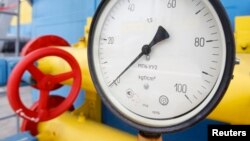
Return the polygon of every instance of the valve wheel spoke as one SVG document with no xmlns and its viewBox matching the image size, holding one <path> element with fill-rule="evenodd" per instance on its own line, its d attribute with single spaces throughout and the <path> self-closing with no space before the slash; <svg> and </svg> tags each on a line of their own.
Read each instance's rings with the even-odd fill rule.
<svg viewBox="0 0 250 141">
<path fill-rule="evenodd" d="M 51 81 L 55 84 L 57 84 L 67 80 L 73 78 L 74 74 L 74 72 L 72 71 L 69 72 L 60 74 L 52 76 L 52 80 Z"/>
<path fill-rule="evenodd" d="M 33 64 L 29 66 L 28 69 L 28 70 L 31 74 L 34 79 L 38 82 L 46 75 L 41 71 Z"/>
<path fill-rule="evenodd" d="M 43 110 L 47 109 L 49 102 L 48 104 L 49 95 L 49 91 L 47 90 L 40 90 L 39 106 L 38 108 L 39 110 Z"/>
<path fill-rule="evenodd" d="M 67 52 L 60 49 L 54 48 L 43 48 L 45 49 L 40 49 L 28 54 L 23 60 L 19 62 L 13 70 L 12 74 L 9 79 L 7 88 L 8 90 L 8 97 L 10 104 L 13 109 L 18 115 L 26 120 L 30 121 L 35 123 L 43 121 L 47 121 L 59 116 L 70 108 L 77 97 L 81 87 L 81 80 L 82 80 L 80 67 L 76 59 Z M 24 104 L 21 99 L 19 89 L 20 85 L 19 85 L 23 75 L 27 70 L 31 75 L 33 80 L 35 81 L 33 85 L 32 81 L 30 85 L 35 87 L 39 92 L 40 96 L 37 102 L 37 108 L 36 110 L 28 108 Z M 71 71 L 55 75 L 44 73 L 33 63 L 40 59 L 49 56 L 55 56 L 63 59 L 71 66 Z M 56 104 L 56 106 L 50 107 L 53 102 L 50 98 L 53 95 L 50 95 L 50 91 L 54 90 L 60 87 L 61 83 L 72 78 L 72 86 L 71 90 L 68 95 L 65 99 L 61 100 L 61 102 Z"/>
</svg>

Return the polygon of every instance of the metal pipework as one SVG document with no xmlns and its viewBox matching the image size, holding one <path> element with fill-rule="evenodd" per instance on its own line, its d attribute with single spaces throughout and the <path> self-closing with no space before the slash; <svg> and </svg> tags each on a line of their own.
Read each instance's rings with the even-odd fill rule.
<svg viewBox="0 0 250 141">
<path fill-rule="evenodd" d="M 127 133 L 96 122 L 87 119 L 83 116 L 75 116 L 70 113 L 67 112 L 57 118 L 47 122 L 41 123 L 40 122 L 38 126 L 39 134 L 37 137 L 39 141 L 118 141 L 116 140 L 123 141 L 136 141 L 136 137 Z"/>
<path fill-rule="evenodd" d="M 250 105 L 250 90 L 249 86 L 250 82 L 250 54 L 238 54 L 237 57 L 241 60 L 241 64 L 236 67 L 234 73 L 234 77 L 229 88 L 220 104 L 217 107 L 211 114 L 209 118 L 233 124 L 250 124 L 250 113 L 249 109 Z M 82 88 L 86 90 L 95 92 L 95 88 L 91 79 L 88 67 L 87 58 L 87 48 L 76 48 L 56 47 L 64 50 L 68 52 L 76 58 L 81 67 L 82 71 L 83 81 Z M 43 59 L 38 62 L 39 68 L 44 72 L 51 74 L 55 74 L 65 72 L 70 69 L 66 62 L 56 57 L 48 57 Z M 62 84 L 66 84 L 70 85 L 72 81 L 67 81 Z"/>
<path fill-rule="evenodd" d="M 55 47 L 66 51 L 76 58 L 77 61 L 80 66 L 82 75 L 83 76 L 82 85 L 82 89 L 84 89 L 86 91 L 96 93 L 96 91 L 93 84 L 88 67 L 87 54 L 87 48 L 81 48 L 63 47 Z M 56 75 L 54 74 L 59 74 L 61 73 L 70 71 L 70 66 L 63 59 L 56 57 L 47 57 L 38 61 L 38 66 L 41 71 L 47 74 Z M 72 81 L 73 80 L 69 80 L 64 82 L 61 84 L 70 85 L 71 85 Z"/>
<path fill-rule="evenodd" d="M 250 109 L 249 111 L 250 105 L 250 54 L 237 54 L 237 58 L 241 59 L 240 60 L 240 64 L 235 67 L 234 73 L 234 77 L 224 97 L 220 103 L 217 107 L 209 116 L 209 118 L 225 122 L 232 124 L 250 124 Z"/>
<path fill-rule="evenodd" d="M 244 16 L 240 17 L 236 17 L 235 20 L 235 36 L 236 48 L 237 54 L 236 54 L 238 61 L 235 61 L 239 63 L 239 64 L 235 66 L 234 75 L 234 77 L 230 85 L 226 94 L 220 103 L 214 111 L 210 114 L 209 118 L 214 119 L 232 124 L 250 124 L 250 86 L 250 47 L 249 49 L 250 41 L 250 25 L 249 27 L 250 20 L 250 16 Z"/>
</svg>

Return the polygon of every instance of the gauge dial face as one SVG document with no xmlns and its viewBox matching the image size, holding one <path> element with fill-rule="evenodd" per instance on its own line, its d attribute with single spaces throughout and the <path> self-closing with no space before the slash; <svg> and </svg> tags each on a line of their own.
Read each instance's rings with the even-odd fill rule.
<svg viewBox="0 0 250 141">
<path fill-rule="evenodd" d="M 101 95 L 105 97 L 117 111 L 127 119 L 141 125 L 152 127 L 167 127 L 182 123 L 192 118 L 204 109 L 216 94 L 223 77 L 225 69 L 227 51 L 224 30 L 221 22 L 214 8 L 208 0 L 112 0 L 107 3 L 98 18 L 95 27 L 91 49 L 91 57 L 97 82 L 101 89 Z M 149 53 L 140 54 L 143 47 L 149 45 L 157 32 L 160 26 L 169 36 L 153 45 Z"/>
</svg>

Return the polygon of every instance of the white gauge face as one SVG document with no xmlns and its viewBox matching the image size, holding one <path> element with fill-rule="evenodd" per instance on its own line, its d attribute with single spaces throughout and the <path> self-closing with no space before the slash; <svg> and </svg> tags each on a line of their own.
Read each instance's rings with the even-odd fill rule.
<svg viewBox="0 0 250 141">
<path fill-rule="evenodd" d="M 93 60 L 97 78 L 105 96 L 120 113 L 130 120 L 143 125 L 158 127 L 165 127 L 175 125 L 183 122 L 195 116 L 208 105 L 215 94 L 221 82 L 224 71 L 226 58 L 226 48 L 223 28 L 218 16 L 208 0 L 111 0 L 103 10 L 95 29 L 93 45 Z M 147 55 L 143 54 L 129 67 L 128 67 L 142 51 L 142 46 L 150 44 L 160 26 L 164 28 L 169 35 L 169 37 L 159 42 L 155 45 L 151 47 L 151 52 Z"/>
</svg>

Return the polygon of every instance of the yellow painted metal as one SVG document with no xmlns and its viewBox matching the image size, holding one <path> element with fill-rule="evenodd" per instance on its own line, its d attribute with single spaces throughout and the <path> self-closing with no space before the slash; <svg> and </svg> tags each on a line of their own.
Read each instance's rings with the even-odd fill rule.
<svg viewBox="0 0 250 141">
<path fill-rule="evenodd" d="M 77 116 L 73 115 L 70 113 L 64 113 L 64 114 L 57 118 L 47 122 L 41 123 L 39 125 L 39 134 L 37 137 L 39 141 L 136 141 L 136 137 L 129 134 L 102 124 L 97 122 L 92 121 L 87 119 L 82 116 Z"/>
<path fill-rule="evenodd" d="M 236 17 L 235 22 L 235 31 L 236 47 L 237 53 L 250 53 L 250 16 L 243 16 L 239 17 Z"/>
<path fill-rule="evenodd" d="M 85 39 L 76 44 L 75 43 L 75 48 L 57 47 L 68 52 L 76 58 L 81 68 L 83 78 L 82 89 L 86 90 L 86 101 L 83 106 L 72 113 L 65 113 L 59 117 L 50 121 L 39 124 L 39 133 L 38 137 L 39 141 L 70 141 L 74 140 L 81 141 L 135 141 L 136 137 L 96 122 L 95 121 L 99 121 L 101 116 L 101 110 L 100 99 L 97 95 L 92 81 L 90 75 L 87 59 L 87 48 L 86 39 L 82 38 Z M 250 84 L 250 54 L 239 54 L 238 57 L 241 61 L 241 65 L 235 67 L 235 76 L 225 96 L 222 101 L 217 107 L 209 116 L 209 118 L 233 124 L 250 124 L 250 90 L 248 85 Z M 63 60 L 59 58 L 55 57 L 49 57 L 39 60 L 38 66 L 43 72 L 51 74 L 57 74 L 65 72 L 70 71 L 69 65 Z M 62 83 L 70 86 L 73 80 L 69 80 Z M 93 119 L 93 121 L 88 119 Z"/>
<path fill-rule="evenodd" d="M 95 89 L 90 75 L 87 58 L 87 44 L 90 27 L 92 19 L 92 17 L 88 18 L 87 19 L 87 24 L 85 27 L 85 36 L 81 38 L 79 42 L 74 44 L 73 47 L 58 47 L 68 52 L 75 57 L 78 62 L 80 66 L 83 78 L 82 83 L 82 89 L 85 90 L 85 101 L 83 105 L 79 108 L 74 111 L 75 116 L 76 115 L 84 115 L 86 118 L 101 122 L 101 100 Z M 69 71 L 71 70 L 68 64 L 63 60 L 57 57 L 49 57 L 39 60 L 38 65 L 39 68 L 44 72 L 48 74 L 57 74 Z M 71 85 L 72 84 L 72 80 L 65 81 L 65 82 L 61 84 Z"/>
<path fill-rule="evenodd" d="M 79 108 L 74 111 L 73 113 L 76 115 L 83 115 L 88 119 L 95 120 L 93 121 L 101 122 L 101 100 L 98 94 L 96 93 L 94 93 L 86 92 L 85 100 L 83 105 Z"/>
<path fill-rule="evenodd" d="M 66 113 L 59 117 L 53 120 L 39 124 L 39 133 L 38 137 L 40 141 L 70 141 L 74 140 L 83 141 L 99 141 L 97 140 L 106 141 L 111 141 L 115 140 L 124 141 L 136 140 L 136 138 L 132 136 L 122 132 L 92 121 L 90 119 L 97 121 L 101 121 L 101 108 L 100 99 L 97 94 L 90 76 L 87 58 L 87 41 L 89 28 L 89 24 L 85 29 L 87 37 L 81 38 L 80 42 L 74 45 L 74 48 L 56 47 L 68 52 L 76 58 L 81 68 L 83 79 L 82 87 L 86 92 L 86 101 L 84 105 L 70 114 Z M 250 124 L 250 86 L 249 88 L 250 80 L 250 54 L 238 54 L 237 57 L 241 60 L 241 64 L 236 67 L 234 73 L 235 76 L 231 83 L 229 88 L 220 104 L 217 107 L 208 117 L 208 118 L 234 124 Z M 236 21 L 236 34 L 235 32 L 238 53 L 250 53 L 250 49 L 243 47 L 250 45 L 250 37 L 248 31 L 250 31 L 250 26 L 247 26 L 247 23 L 250 23 L 250 17 L 243 17 L 247 18 L 247 22 L 238 17 Z M 62 59 L 55 57 L 49 57 L 39 60 L 38 66 L 43 72 L 51 74 L 57 74 L 70 71 L 69 65 Z M 63 82 L 62 84 L 71 85 L 72 81 L 71 80 Z M 88 23 L 90 24 L 91 20 L 89 18 Z"/>
<path fill-rule="evenodd" d="M 209 118 L 229 123 L 234 124 L 250 124 L 250 72 L 250 54 L 237 54 L 237 58 L 241 59 L 240 60 L 240 65 L 235 66 L 234 75 L 234 79 L 232 80 L 228 90 L 225 95 L 223 99 L 214 111 L 210 114 Z"/>
<path fill-rule="evenodd" d="M 217 120 L 234 124 L 250 124 L 250 90 L 249 86 L 250 82 L 250 54 L 238 54 L 237 57 L 241 60 L 241 64 L 236 67 L 234 73 L 235 76 L 231 83 L 231 84 L 225 96 L 221 102 L 218 106 L 212 113 L 209 118 Z M 101 110 L 100 99 L 97 95 L 92 81 L 90 75 L 88 67 L 87 58 L 87 48 L 75 48 L 57 47 L 64 50 L 68 52 L 76 58 L 81 67 L 82 72 L 83 80 L 82 88 L 88 92 L 87 100 L 86 105 L 77 110 L 76 109 L 76 113 L 86 115 L 88 118 L 95 119 L 99 117 L 97 121 L 100 120 L 101 114 Z M 37 62 L 39 67 L 43 72 L 45 72 L 52 74 L 56 74 L 66 72 L 70 70 L 70 69 L 67 63 L 61 59 L 56 57 L 48 57 Z M 62 84 L 66 84 L 70 85 L 72 81 L 67 81 Z"/>
<path fill-rule="evenodd" d="M 234 75 L 234 79 L 232 80 L 228 90 L 226 94 L 220 103 L 217 107 L 209 116 L 209 118 L 230 123 L 233 124 L 250 124 L 250 68 L 250 16 L 242 16 L 240 17 L 236 17 L 235 22 L 235 36 L 236 44 L 237 58 L 240 59 L 240 65 L 235 66 Z"/>
<path fill-rule="evenodd" d="M 82 89 L 89 92 L 96 92 L 91 78 L 90 75 L 87 58 L 87 48 L 81 48 L 63 47 L 56 47 L 68 52 L 69 53 L 73 56 L 74 56 L 80 66 L 82 74 L 83 79 L 82 82 Z M 71 71 L 71 69 L 68 63 L 62 59 L 58 57 L 48 57 L 41 59 L 38 61 L 38 65 L 39 69 L 43 71 L 44 73 L 54 75 L 66 72 Z M 63 84 L 70 85 L 72 82 L 72 80 L 71 80 L 61 83 Z"/>
<path fill-rule="evenodd" d="M 20 23 L 23 24 L 31 24 L 32 20 L 32 6 L 30 5 L 28 1 L 21 1 L 20 6 Z M 15 26 L 17 24 L 17 20 L 16 16 L 13 16 L 11 23 L 12 26 Z"/>
<path fill-rule="evenodd" d="M 66 51 L 76 58 L 77 61 L 80 66 L 82 75 L 82 89 L 86 91 L 85 101 L 84 105 L 75 111 L 75 114 L 81 115 L 81 114 L 93 120 L 97 121 L 101 121 L 101 101 L 96 91 L 91 78 L 88 65 L 87 56 L 87 48 L 82 48 L 62 47 L 56 47 Z M 38 65 L 39 69 L 43 71 L 44 73 L 54 75 L 71 71 L 71 69 L 68 63 L 62 59 L 57 57 L 48 57 L 41 59 L 38 61 Z M 64 82 L 61 84 L 67 85 L 71 85 L 73 80 L 69 80 Z"/>
<path fill-rule="evenodd" d="M 236 67 L 234 73 L 235 76 L 231 83 L 231 84 L 225 96 L 221 102 L 208 118 L 217 120 L 234 124 L 250 124 L 250 84 L 250 54 L 238 54 L 237 57 L 241 60 L 241 64 Z M 96 108 L 101 106 L 99 97 L 96 94 L 93 83 L 91 79 L 88 67 L 87 58 L 87 48 L 72 48 L 58 47 L 68 52 L 76 58 L 81 67 L 83 79 L 83 83 L 82 88 L 88 92 L 89 92 L 87 103 L 85 104 L 89 106 L 84 106 L 77 110 L 76 110 L 78 114 L 81 113 L 85 115 L 90 118 L 96 117 L 95 114 L 98 114 L 100 118 L 101 111 L 100 107 L 97 113 Z M 56 57 L 48 57 L 44 59 L 39 61 L 38 64 L 39 68 L 43 71 L 52 74 L 56 74 L 69 71 L 70 69 L 67 63 L 61 59 Z M 70 85 L 72 81 L 67 81 L 62 84 L 66 84 Z M 98 105 L 97 107 L 94 105 Z"/>
<path fill-rule="evenodd" d="M 83 47 L 87 47 L 88 45 L 88 40 L 90 28 L 92 20 L 92 17 L 88 17 L 90 18 L 87 18 L 87 23 L 84 29 L 84 37 L 81 37 L 77 43 L 73 44 L 73 47 L 79 48 Z"/>
<path fill-rule="evenodd" d="M 86 93 L 84 105 L 81 106 L 81 107 L 74 111 L 74 114 L 79 115 L 83 115 L 88 118 L 97 121 L 101 122 L 101 101 L 99 96 L 94 89 L 93 86 L 89 71 L 88 70 L 84 70 L 82 74 L 84 75 L 84 79 L 87 78 L 87 82 L 83 84 L 83 88 L 84 90 L 85 89 Z M 84 64 L 87 64 L 87 59 L 86 61 L 87 56 L 86 49 L 88 45 L 88 40 L 90 28 L 92 20 L 92 17 L 88 17 L 90 18 L 87 18 L 87 23 L 84 29 L 84 37 L 81 37 L 78 43 L 73 44 L 73 47 L 76 48 L 86 48 L 82 51 L 84 52 L 83 55 L 85 55 Z M 91 84 L 91 89 L 86 89 L 86 87 L 90 86 Z M 83 67 L 88 68 L 88 65 L 84 65 Z M 84 87 L 86 83 L 88 85 L 84 88 Z"/>
</svg>

